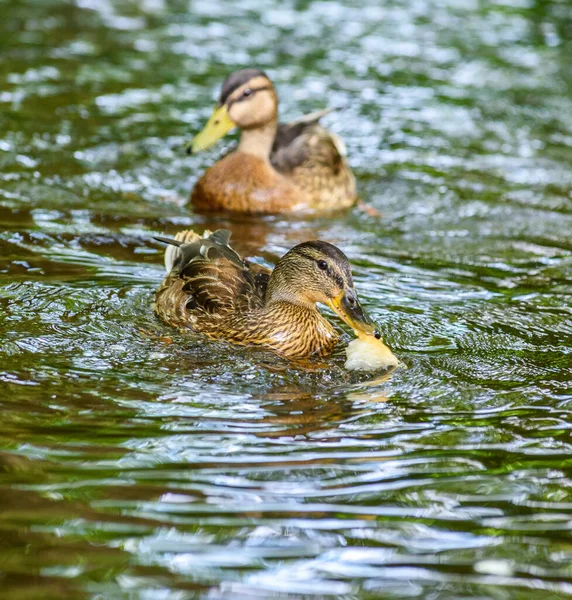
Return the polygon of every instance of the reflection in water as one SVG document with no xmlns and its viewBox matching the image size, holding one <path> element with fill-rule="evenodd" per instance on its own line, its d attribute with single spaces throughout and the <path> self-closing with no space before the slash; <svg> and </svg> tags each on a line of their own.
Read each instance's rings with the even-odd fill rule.
<svg viewBox="0 0 572 600">
<path fill-rule="evenodd" d="M 208 598 L 559 598 L 572 595 L 570 564 L 571 297 L 572 79 L 570 56 L 572 12 L 566 2 L 385 2 L 377 6 L 346 0 L 295 3 L 84 0 L 2 0 L 0 26 L 0 361 L 0 565 L 3 597 Z M 340 245 L 353 262 L 357 289 L 390 347 L 408 366 L 375 383 L 345 372 L 343 348 L 326 361 L 292 365 L 260 350 L 234 348 L 169 329 L 154 319 L 149 304 L 163 274 L 162 249 L 151 237 L 188 228 L 230 228 L 237 251 L 273 264 L 289 247 L 315 237 Z M 324 123 L 345 140 L 361 197 L 381 212 L 380 218 L 356 210 L 333 218 L 236 217 L 193 215 L 184 205 L 196 176 L 231 146 L 228 140 L 210 152 L 187 158 L 183 143 L 204 123 L 222 79 L 235 68 L 255 64 L 267 70 L 279 88 L 284 120 L 330 105 L 340 107 Z"/>
</svg>

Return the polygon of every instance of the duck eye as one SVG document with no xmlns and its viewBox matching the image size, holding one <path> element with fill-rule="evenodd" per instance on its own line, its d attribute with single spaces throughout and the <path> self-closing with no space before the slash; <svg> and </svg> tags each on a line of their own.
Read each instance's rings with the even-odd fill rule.
<svg viewBox="0 0 572 600">
<path fill-rule="evenodd" d="M 324 260 L 320 260 L 317 262 L 319 269 L 326 271 L 324 270 L 327 270 L 328 266 L 327 262 Z"/>
<path fill-rule="evenodd" d="M 252 94 L 252 90 L 249 88 L 248 88 L 244 90 L 242 94 L 243 97 L 247 97 L 251 95 Z"/>
<path fill-rule="evenodd" d="M 355 305 L 355 301 L 356 302 L 354 298 L 352 297 L 348 297 L 348 301 L 351 306 Z"/>
<path fill-rule="evenodd" d="M 377 329 L 375 329 L 374 333 L 374 337 L 377 339 L 381 339 L 381 334 L 379 330 Z"/>
</svg>

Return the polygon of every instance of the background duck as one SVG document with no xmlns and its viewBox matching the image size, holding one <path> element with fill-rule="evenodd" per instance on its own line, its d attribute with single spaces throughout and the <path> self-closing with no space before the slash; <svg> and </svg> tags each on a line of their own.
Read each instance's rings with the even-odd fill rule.
<svg viewBox="0 0 572 600">
<path fill-rule="evenodd" d="M 361 307 L 354 288 L 349 260 L 338 248 L 324 241 L 310 241 L 295 246 L 279 260 L 274 270 L 243 260 L 229 245 L 230 231 L 218 230 L 213 233 L 207 232 L 201 237 L 193 231 L 179 232 L 174 240 L 155 238 L 170 245 L 165 254 L 165 265 L 168 273 L 156 294 L 154 311 L 162 320 L 176 327 L 189 328 L 213 338 L 220 338 L 236 344 L 265 346 L 287 357 L 298 358 L 313 354 L 324 355 L 332 350 L 339 338 L 337 331 L 318 311 L 316 303 L 326 304 L 357 332 L 380 339 L 380 334 L 374 323 Z"/>
<path fill-rule="evenodd" d="M 357 201 L 355 178 L 345 159 L 345 147 L 339 138 L 317 124 L 320 118 L 332 110 L 328 109 L 308 115 L 297 121 L 284 125 L 278 125 L 278 96 L 268 76 L 261 70 L 249 68 L 234 72 L 224 82 L 217 107 L 204 128 L 194 139 L 187 151 L 197 152 L 209 148 L 233 128 L 239 127 L 242 131 L 238 147 L 208 169 L 195 185 L 190 199 L 193 206 L 202 211 L 232 211 L 244 213 L 318 212 L 350 207 Z"/>
</svg>

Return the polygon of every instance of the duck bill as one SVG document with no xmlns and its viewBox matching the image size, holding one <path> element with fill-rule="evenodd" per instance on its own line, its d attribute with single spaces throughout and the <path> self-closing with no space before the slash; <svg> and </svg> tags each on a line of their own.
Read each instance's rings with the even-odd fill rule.
<svg viewBox="0 0 572 600">
<path fill-rule="evenodd" d="M 214 112 L 200 133 L 195 137 L 191 143 L 186 145 L 186 150 L 188 154 L 202 151 L 209 148 L 237 125 L 231 120 L 226 104 L 216 108 Z"/>
<path fill-rule="evenodd" d="M 343 290 L 339 295 L 329 300 L 328 305 L 346 324 L 352 328 L 358 337 L 364 335 L 374 336 L 378 331 L 376 325 L 369 316 L 363 309 L 354 290 Z"/>
</svg>

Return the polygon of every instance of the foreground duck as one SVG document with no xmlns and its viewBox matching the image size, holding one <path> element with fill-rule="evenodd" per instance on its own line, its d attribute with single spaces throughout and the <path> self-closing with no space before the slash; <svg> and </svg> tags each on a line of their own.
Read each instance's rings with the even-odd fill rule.
<svg viewBox="0 0 572 600">
<path fill-rule="evenodd" d="M 223 84 L 219 102 L 213 114 L 202 131 L 194 139 L 187 151 L 197 152 L 207 149 L 236 126 L 242 131 L 238 147 L 207 170 L 197 182 L 191 194 L 191 203 L 200 211 L 230 211 L 253 214 L 295 212 L 321 212 L 350 207 L 357 201 L 355 179 L 345 159 L 345 149 L 341 140 L 318 124 L 319 119 L 331 110 L 326 110 L 306 116 L 297 121 L 283 125 L 278 125 L 278 96 L 272 83 L 265 73 L 251 67 L 231 74 Z"/>
<path fill-rule="evenodd" d="M 167 323 L 240 345 L 264 346 L 288 358 L 298 358 L 314 354 L 324 355 L 332 350 L 339 338 L 337 331 L 318 311 L 316 303 L 326 304 L 359 335 L 375 341 L 380 339 L 379 330 L 361 307 L 354 289 L 350 265 L 347 258 L 336 246 L 322 241 L 310 241 L 295 246 L 279 260 L 274 270 L 243 260 L 229 245 L 230 231 L 218 230 L 213 233 L 205 232 L 202 237 L 192 231 L 179 232 L 175 239 L 155 238 L 170 245 L 164 255 L 167 275 L 156 294 L 155 303 L 156 314 Z M 389 350 L 379 341 L 380 345 L 390 354 Z"/>
</svg>

